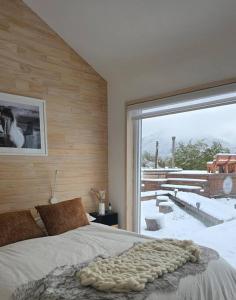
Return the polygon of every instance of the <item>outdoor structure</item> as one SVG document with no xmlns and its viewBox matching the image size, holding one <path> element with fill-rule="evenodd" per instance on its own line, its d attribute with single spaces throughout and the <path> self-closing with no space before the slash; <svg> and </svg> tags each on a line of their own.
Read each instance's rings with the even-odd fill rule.
<svg viewBox="0 0 236 300">
<path fill-rule="evenodd" d="M 232 154 L 220 153 L 215 156 L 213 161 L 207 163 L 207 169 L 209 173 L 236 173 L 236 154 Z"/>
<path fill-rule="evenodd" d="M 207 163 L 207 170 L 183 170 L 179 168 L 167 168 L 145 169 L 142 170 L 142 192 L 162 190 L 175 190 L 196 193 L 207 197 L 236 196 L 236 154 L 217 154 L 212 162 Z M 152 196 L 151 194 L 146 196 L 143 200 L 147 200 Z"/>
</svg>

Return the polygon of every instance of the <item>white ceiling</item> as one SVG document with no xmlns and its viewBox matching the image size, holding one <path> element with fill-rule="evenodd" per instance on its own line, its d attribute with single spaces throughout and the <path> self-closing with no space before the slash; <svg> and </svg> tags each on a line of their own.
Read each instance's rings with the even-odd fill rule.
<svg viewBox="0 0 236 300">
<path fill-rule="evenodd" d="M 208 58 L 213 56 L 215 64 L 223 58 L 235 60 L 236 46 L 236 0 L 230 0 L 66 0 L 24 0 L 28 5 L 43 19 L 70 45 L 98 71 L 108 81 L 130 78 L 134 78 L 139 74 L 161 72 L 165 73 L 184 64 L 194 61 L 197 66 L 197 59 L 206 53 Z"/>
</svg>

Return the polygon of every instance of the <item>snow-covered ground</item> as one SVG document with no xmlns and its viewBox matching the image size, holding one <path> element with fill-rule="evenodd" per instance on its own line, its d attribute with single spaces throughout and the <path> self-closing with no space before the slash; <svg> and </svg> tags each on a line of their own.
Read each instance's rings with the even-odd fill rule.
<svg viewBox="0 0 236 300">
<path fill-rule="evenodd" d="M 164 238 L 169 237 L 180 239 L 185 235 L 195 233 L 207 227 L 204 224 L 187 213 L 176 205 L 173 206 L 174 210 L 173 212 L 164 215 L 165 223 L 165 227 L 157 231 L 147 231 L 146 228 L 145 217 L 151 216 L 155 216 L 155 212 L 159 214 L 159 207 L 156 207 L 156 200 L 150 200 L 146 201 L 141 201 L 141 233 L 146 235 L 153 236 L 160 238 Z"/>
<path fill-rule="evenodd" d="M 145 201 L 141 201 L 141 232 L 142 234 L 158 238 L 168 238 L 187 239 L 191 239 L 199 244 L 214 248 L 232 265 L 236 268 L 236 220 L 228 221 L 222 224 L 210 227 L 207 227 L 201 222 L 174 204 L 174 212 L 164 215 L 165 221 L 165 227 L 157 231 L 147 231 L 146 228 L 145 217 L 152 216 L 159 212 L 159 208 L 156 205 L 156 199 Z M 233 211 L 236 203 L 236 199 L 231 199 L 224 198 L 220 199 L 208 199 L 215 202 L 222 205 Z"/>
<path fill-rule="evenodd" d="M 229 221 L 222 224 L 210 227 L 207 228 L 198 232 L 194 233 L 192 237 L 190 235 L 188 238 L 201 245 L 209 247 L 217 250 L 220 255 L 225 259 L 233 266 L 236 268 L 236 220 L 232 220 L 234 221 Z"/>
<path fill-rule="evenodd" d="M 170 192 L 170 193 L 174 193 L 172 191 L 162 190 L 152 190 L 154 191 L 149 191 L 141 192 L 141 198 L 144 197 L 151 196 L 153 196 L 156 195 L 154 196 L 166 194 Z"/>
<path fill-rule="evenodd" d="M 236 212 L 235 206 L 236 204 L 236 199 L 234 198 L 217 198 L 219 199 L 215 199 L 220 203 L 224 203 L 225 204 L 232 209 L 235 209 Z"/>
<path fill-rule="evenodd" d="M 197 202 L 200 203 L 200 210 L 220 220 L 225 221 L 231 220 L 236 218 L 236 209 L 234 209 L 234 205 L 233 204 L 231 205 L 232 201 L 227 201 L 225 197 L 224 200 L 220 201 L 219 199 L 209 198 L 193 193 L 179 191 L 176 196 L 183 201 L 195 207 Z"/>
</svg>

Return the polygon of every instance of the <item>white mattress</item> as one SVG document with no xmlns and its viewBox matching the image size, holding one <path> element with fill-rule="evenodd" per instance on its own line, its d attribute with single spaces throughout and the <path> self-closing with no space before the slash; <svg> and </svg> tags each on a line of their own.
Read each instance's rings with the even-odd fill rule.
<svg viewBox="0 0 236 300">
<path fill-rule="evenodd" d="M 145 241 L 147 239 L 136 234 L 116 229 L 99 224 L 92 224 L 57 236 L 47 237 L 24 241 L 2 247 L 0 247 L 0 300 L 9 300 L 16 287 L 29 281 L 41 278 L 58 266 L 77 264 L 92 259 L 96 256 L 101 254 L 111 256 L 116 255 L 131 247 L 135 241 Z M 181 279 L 178 290 L 175 292 L 164 294 L 157 292 L 149 296 L 148 300 L 156 299 L 161 300 L 236 300 L 236 271 L 221 258 L 210 262 L 206 271 L 195 276 L 189 276 Z"/>
</svg>

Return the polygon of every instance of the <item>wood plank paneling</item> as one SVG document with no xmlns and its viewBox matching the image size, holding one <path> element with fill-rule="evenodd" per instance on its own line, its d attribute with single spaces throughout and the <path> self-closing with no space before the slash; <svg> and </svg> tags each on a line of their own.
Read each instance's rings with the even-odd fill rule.
<svg viewBox="0 0 236 300">
<path fill-rule="evenodd" d="M 107 189 L 107 85 L 105 80 L 87 63 L 76 53 L 34 13 L 20 0 L 0 0 L 0 92 L 4 92 L 38 98 L 46 100 L 48 140 L 48 157 L 12 156 L 0 156 L 0 212 L 19 209 L 32 208 L 36 205 L 47 203 L 50 197 L 54 171 L 58 169 L 58 183 L 56 189 L 56 196 L 60 201 L 74 197 L 81 196 L 88 211 L 94 210 L 94 203 L 89 193 L 91 187 Z"/>
</svg>

